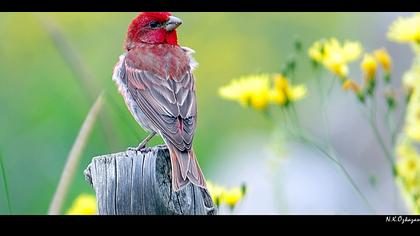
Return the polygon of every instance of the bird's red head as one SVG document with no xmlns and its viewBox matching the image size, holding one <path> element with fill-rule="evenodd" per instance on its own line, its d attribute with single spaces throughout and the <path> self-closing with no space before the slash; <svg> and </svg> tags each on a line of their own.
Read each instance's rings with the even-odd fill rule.
<svg viewBox="0 0 420 236">
<path fill-rule="evenodd" d="M 180 19 L 173 16 L 167 12 L 145 12 L 139 14 L 131 23 L 128 28 L 125 45 L 127 49 L 137 43 L 160 44 L 165 44 L 178 45 L 177 40 L 177 34 L 175 29 L 183 22 Z"/>
</svg>

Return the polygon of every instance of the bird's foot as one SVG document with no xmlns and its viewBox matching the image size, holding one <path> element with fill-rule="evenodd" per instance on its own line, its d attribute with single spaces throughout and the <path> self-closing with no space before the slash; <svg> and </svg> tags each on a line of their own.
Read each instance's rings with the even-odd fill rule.
<svg viewBox="0 0 420 236">
<path fill-rule="evenodd" d="M 137 148 L 138 147 L 129 147 L 128 146 L 127 151 L 138 151 Z"/>
<path fill-rule="evenodd" d="M 134 148 L 135 147 L 130 147 L 126 150 L 129 151 L 140 151 L 146 148 L 146 145 L 149 140 L 157 133 L 155 132 L 153 132 L 147 136 L 138 146 Z"/>
<path fill-rule="evenodd" d="M 140 145 L 137 147 L 129 147 L 128 146 L 127 151 L 137 151 L 135 152 L 139 151 L 144 150 L 142 149 L 146 148 L 146 145 Z"/>
</svg>

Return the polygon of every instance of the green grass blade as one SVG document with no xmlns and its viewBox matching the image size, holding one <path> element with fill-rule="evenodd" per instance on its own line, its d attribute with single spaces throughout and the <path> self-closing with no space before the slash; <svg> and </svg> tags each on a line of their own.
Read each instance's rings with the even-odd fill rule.
<svg viewBox="0 0 420 236">
<path fill-rule="evenodd" d="M 4 188 L 6 196 L 8 210 L 10 215 L 11 213 L 12 215 L 12 211 L 10 201 L 10 196 L 9 192 L 8 183 L 4 166 L 3 156 L 2 155 L 0 151 L 0 167 L 2 175 L 2 179 L 4 184 Z"/>
</svg>

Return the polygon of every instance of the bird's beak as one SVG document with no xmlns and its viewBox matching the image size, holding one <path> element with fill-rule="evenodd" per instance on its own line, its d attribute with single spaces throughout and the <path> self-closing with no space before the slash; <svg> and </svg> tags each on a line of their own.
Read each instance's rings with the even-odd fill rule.
<svg viewBox="0 0 420 236">
<path fill-rule="evenodd" d="M 169 16 L 169 20 L 165 23 L 165 27 L 166 31 L 171 31 L 175 30 L 178 26 L 182 24 L 182 20 L 178 18 L 173 16 Z"/>
</svg>

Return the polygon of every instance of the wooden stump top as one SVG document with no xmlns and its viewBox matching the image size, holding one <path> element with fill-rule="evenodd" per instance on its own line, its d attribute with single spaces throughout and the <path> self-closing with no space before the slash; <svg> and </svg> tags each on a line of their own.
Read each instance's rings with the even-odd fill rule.
<svg viewBox="0 0 420 236">
<path fill-rule="evenodd" d="M 150 148 L 146 148 L 140 151 L 129 151 L 94 157 L 84 172 L 86 181 L 95 189 L 98 209 L 98 214 L 103 215 L 212 215 L 217 213 L 216 208 L 207 190 L 190 184 L 178 192 L 173 191 L 171 185 L 171 166 L 169 152 L 165 144 Z"/>
</svg>

